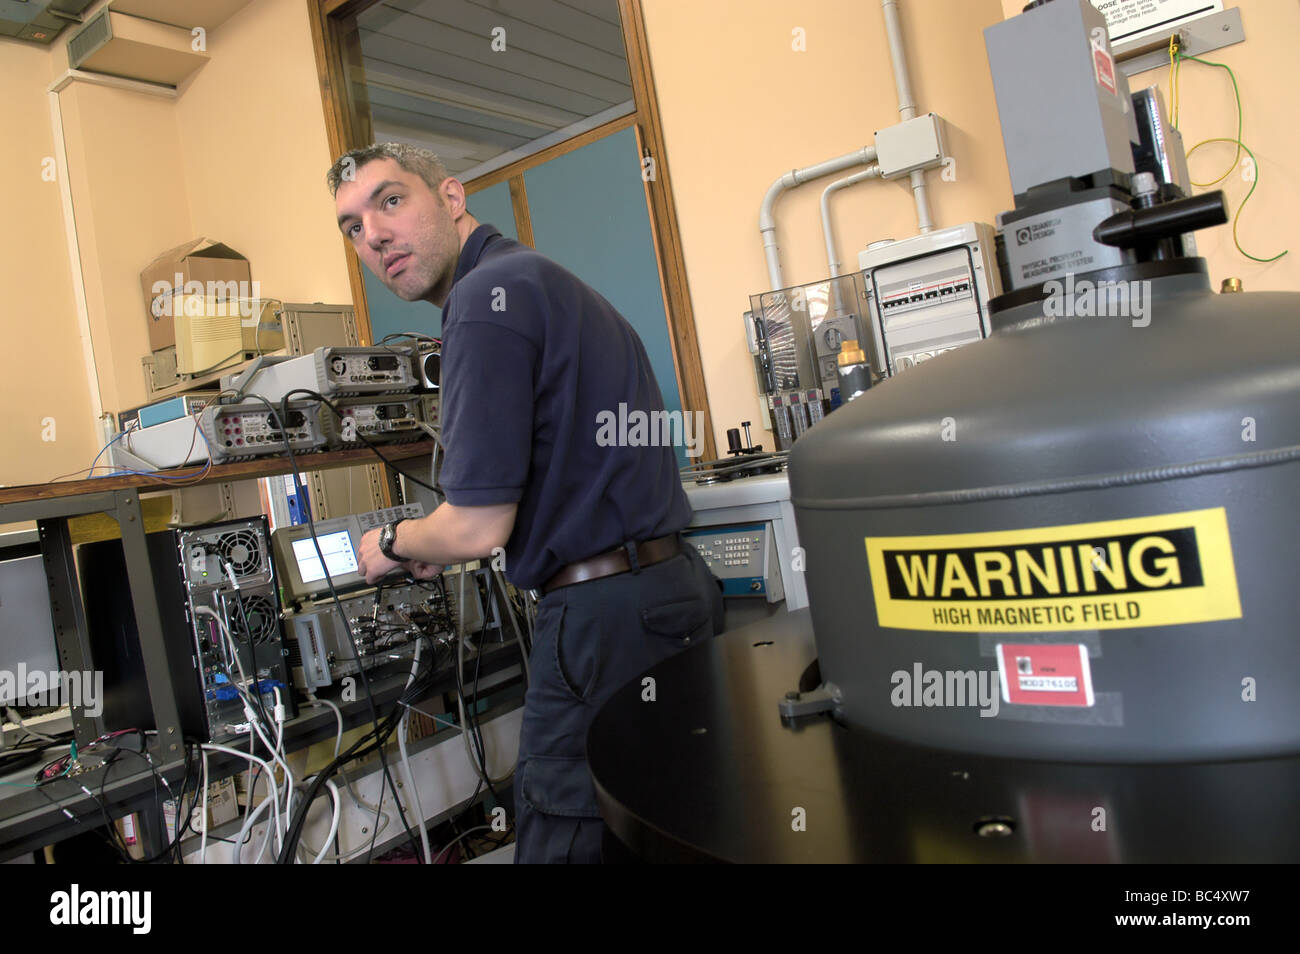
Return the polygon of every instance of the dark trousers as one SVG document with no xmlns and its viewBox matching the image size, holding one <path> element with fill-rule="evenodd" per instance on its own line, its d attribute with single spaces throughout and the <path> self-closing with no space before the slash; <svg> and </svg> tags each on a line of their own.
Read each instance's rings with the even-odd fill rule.
<svg viewBox="0 0 1300 954">
<path fill-rule="evenodd" d="M 516 863 L 598 863 L 604 829 L 585 755 L 587 733 L 595 713 L 617 692 L 643 692 L 638 676 L 659 662 L 723 629 L 723 602 L 717 582 L 692 545 L 683 543 L 680 555 L 637 571 L 555 590 L 540 601 L 530 662 L 531 679 L 526 695 L 515 784 L 516 822 Z"/>
</svg>

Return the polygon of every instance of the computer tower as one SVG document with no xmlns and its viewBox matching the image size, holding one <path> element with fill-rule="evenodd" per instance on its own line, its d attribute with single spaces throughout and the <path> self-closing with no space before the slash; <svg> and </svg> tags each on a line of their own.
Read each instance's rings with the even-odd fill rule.
<svg viewBox="0 0 1300 954">
<path fill-rule="evenodd" d="M 184 736 L 219 742 L 235 739 L 248 721 L 237 685 L 271 712 L 277 687 L 288 719 L 296 714 L 288 671 L 277 584 L 265 516 L 148 534 L 147 545 L 158 600 L 166 660 L 177 699 L 178 714 Z M 121 542 L 112 540 L 83 545 L 78 552 L 79 575 L 87 613 L 92 665 L 104 673 L 104 719 L 106 730 L 155 727 Z"/>
</svg>

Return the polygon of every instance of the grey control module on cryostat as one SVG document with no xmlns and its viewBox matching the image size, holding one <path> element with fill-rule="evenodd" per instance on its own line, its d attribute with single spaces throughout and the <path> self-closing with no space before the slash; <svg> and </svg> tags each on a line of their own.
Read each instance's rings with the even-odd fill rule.
<svg viewBox="0 0 1300 954">
<path fill-rule="evenodd" d="M 809 431 L 792 449 L 790 475 L 823 687 L 780 705 L 788 716 L 823 704 L 845 723 L 923 745 L 977 753 L 1065 761 L 1126 762 L 1235 759 L 1300 753 L 1300 601 L 1295 572 L 1300 559 L 1300 294 L 1213 292 L 1190 233 L 1227 220 L 1222 193 L 1191 196 L 1182 146 L 1153 89 L 1131 95 L 1110 54 L 1103 17 L 1083 0 L 1050 0 L 985 31 L 1016 207 L 999 217 L 999 264 L 1006 293 L 990 304 L 994 334 L 883 382 Z M 996 702 L 980 701 L 978 687 L 995 680 Z"/>
</svg>

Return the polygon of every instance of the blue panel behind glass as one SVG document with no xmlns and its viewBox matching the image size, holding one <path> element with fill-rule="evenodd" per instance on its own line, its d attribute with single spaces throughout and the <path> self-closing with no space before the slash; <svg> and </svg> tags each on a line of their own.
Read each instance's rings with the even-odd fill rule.
<svg viewBox="0 0 1300 954">
<path fill-rule="evenodd" d="M 669 411 L 681 411 L 681 407 L 635 136 L 629 127 L 524 172 L 529 209 L 537 249 L 583 279 L 616 307 L 636 330 L 644 344 Z M 689 461 L 681 447 L 677 454 L 683 466 Z"/>
<path fill-rule="evenodd" d="M 426 302 L 404 302 L 393 293 L 363 265 L 363 272 L 373 338 L 376 342 L 388 334 L 411 331 L 438 336 L 441 330 L 441 309 Z M 470 212 L 480 223 L 493 225 L 505 236 L 517 239 L 517 232 L 508 184 L 502 182 L 474 193 L 467 198 Z"/>
</svg>

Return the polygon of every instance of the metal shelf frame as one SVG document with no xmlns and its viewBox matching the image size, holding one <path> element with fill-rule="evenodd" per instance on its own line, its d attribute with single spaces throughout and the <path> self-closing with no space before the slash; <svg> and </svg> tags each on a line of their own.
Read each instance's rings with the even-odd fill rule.
<svg viewBox="0 0 1300 954">
<path fill-rule="evenodd" d="M 0 488 L 0 524 L 36 521 L 48 586 L 52 620 L 60 666 L 67 672 L 92 672 L 86 609 L 82 600 L 68 521 L 74 517 L 103 513 L 119 525 L 151 706 L 157 730 L 156 742 L 148 748 L 154 769 L 171 784 L 184 777 L 185 747 L 180 726 L 176 690 L 169 671 L 157 595 L 147 549 L 140 493 L 166 489 L 150 477 L 110 477 L 64 484 Z M 98 795 L 102 785 L 104 805 L 113 818 L 151 804 L 156 794 L 153 773 L 142 758 L 129 767 L 114 762 L 106 785 L 100 770 L 19 791 L 0 791 L 0 860 L 102 825 L 104 818 L 98 802 L 82 790 L 83 785 Z M 286 457 L 214 467 L 202 484 L 290 473 Z M 348 450 L 298 456 L 300 470 L 350 466 L 369 456 L 369 451 Z M 83 747 L 106 732 L 102 716 L 90 717 L 80 705 L 71 707 L 74 738 Z M 155 854 L 166 846 L 166 832 L 158 830 L 148 812 L 141 812 L 142 840 L 148 853 Z M 383 447 L 385 456 L 396 461 L 430 454 L 434 445 L 429 441 Z"/>
</svg>

